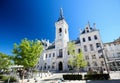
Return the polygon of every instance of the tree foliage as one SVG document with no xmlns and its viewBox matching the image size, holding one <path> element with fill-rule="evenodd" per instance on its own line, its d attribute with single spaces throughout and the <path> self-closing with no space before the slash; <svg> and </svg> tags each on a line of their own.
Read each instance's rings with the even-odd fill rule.
<svg viewBox="0 0 120 83">
<path fill-rule="evenodd" d="M 71 56 L 68 61 L 68 64 L 73 68 L 79 68 L 77 69 L 85 67 L 87 64 L 85 60 L 84 59 L 82 51 L 80 53 L 76 53 L 75 50 L 76 50 L 76 46 L 75 46 L 74 42 L 69 42 L 68 45 L 68 50 Z"/>
<path fill-rule="evenodd" d="M 26 68 L 31 68 L 35 66 L 39 59 L 40 54 L 41 55 L 43 48 L 42 43 L 38 40 L 29 40 L 25 38 L 26 39 L 21 40 L 21 43 L 20 44 L 16 44 L 15 42 L 14 46 L 13 51 L 14 56 L 13 57 L 14 63 L 18 65 L 22 65 Z"/>
<path fill-rule="evenodd" d="M 10 58 L 11 57 L 5 54 L 1 53 L 0 54 L 0 70 L 3 69 L 8 69 L 8 68 L 12 63 Z"/>
<path fill-rule="evenodd" d="M 75 44 L 73 42 L 69 42 L 68 45 L 68 50 L 71 55 L 73 56 L 77 55 L 75 53 L 75 48 L 76 50 Z"/>
<path fill-rule="evenodd" d="M 84 59 L 82 51 L 81 52 L 77 54 L 76 61 L 76 65 L 78 69 L 80 68 L 84 68 L 87 64 L 87 63 Z"/>
</svg>

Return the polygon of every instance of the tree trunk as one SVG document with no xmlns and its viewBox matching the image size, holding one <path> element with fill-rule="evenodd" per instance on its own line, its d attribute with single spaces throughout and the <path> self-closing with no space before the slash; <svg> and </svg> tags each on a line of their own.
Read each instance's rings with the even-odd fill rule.
<svg viewBox="0 0 120 83">
<path fill-rule="evenodd" d="M 22 83 L 24 83 L 24 79 L 25 71 L 23 68 L 22 75 Z"/>
<path fill-rule="evenodd" d="M 22 75 L 22 83 L 24 83 L 24 75 Z"/>
</svg>

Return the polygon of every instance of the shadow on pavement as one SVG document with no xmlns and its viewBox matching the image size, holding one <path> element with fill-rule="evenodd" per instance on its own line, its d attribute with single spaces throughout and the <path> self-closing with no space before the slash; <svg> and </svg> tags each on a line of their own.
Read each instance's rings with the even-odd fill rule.
<svg viewBox="0 0 120 83">
<path fill-rule="evenodd" d="M 87 80 L 86 83 L 120 83 L 120 80 Z"/>
<path fill-rule="evenodd" d="M 61 78 L 56 78 L 52 79 L 45 79 L 42 81 L 48 81 L 59 80 Z"/>
</svg>

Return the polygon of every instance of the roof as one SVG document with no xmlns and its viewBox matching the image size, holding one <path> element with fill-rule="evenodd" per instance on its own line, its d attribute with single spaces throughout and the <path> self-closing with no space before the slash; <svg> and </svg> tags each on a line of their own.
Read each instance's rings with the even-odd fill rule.
<svg viewBox="0 0 120 83">
<path fill-rule="evenodd" d="M 55 49 L 55 43 L 51 43 L 53 44 L 49 46 L 46 50 Z"/>
<path fill-rule="evenodd" d="M 104 45 L 109 44 L 109 45 L 112 44 L 116 44 L 114 45 L 119 44 L 120 44 L 120 36 L 119 38 L 111 42 L 104 43 Z"/>
<path fill-rule="evenodd" d="M 80 39 L 76 39 L 78 40 L 75 40 L 75 44 L 79 44 L 80 43 Z"/>
<path fill-rule="evenodd" d="M 80 39 L 78 38 L 75 40 L 70 41 L 75 43 L 73 44 L 79 44 L 80 43 Z"/>
<path fill-rule="evenodd" d="M 55 49 L 55 42 L 51 44 L 46 50 Z M 70 42 L 74 42 L 76 44 L 80 44 L 80 39 L 78 37 L 77 39 Z"/>
<path fill-rule="evenodd" d="M 43 46 L 47 46 L 47 43 L 45 42 L 41 42 Z"/>
<path fill-rule="evenodd" d="M 95 31 L 95 28 L 94 30 L 91 26 L 90 28 L 90 32 L 93 31 Z M 83 34 L 85 33 L 85 29 L 80 33 Z"/>
</svg>

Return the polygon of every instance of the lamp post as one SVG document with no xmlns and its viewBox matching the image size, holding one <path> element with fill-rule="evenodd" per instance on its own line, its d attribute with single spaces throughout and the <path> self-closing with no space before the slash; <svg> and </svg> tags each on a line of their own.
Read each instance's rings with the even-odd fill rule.
<svg viewBox="0 0 120 83">
<path fill-rule="evenodd" d="M 103 49 L 100 43 L 99 42 L 99 46 L 102 52 L 102 54 L 105 64 L 107 72 L 109 75 L 109 71 L 106 60 L 105 61 L 105 56 L 103 52 L 104 48 Z"/>
<path fill-rule="evenodd" d="M 119 70 L 119 69 L 117 65 L 116 58 L 114 54 L 113 53 L 114 61 L 115 66 L 117 70 L 118 72 Z"/>
</svg>

